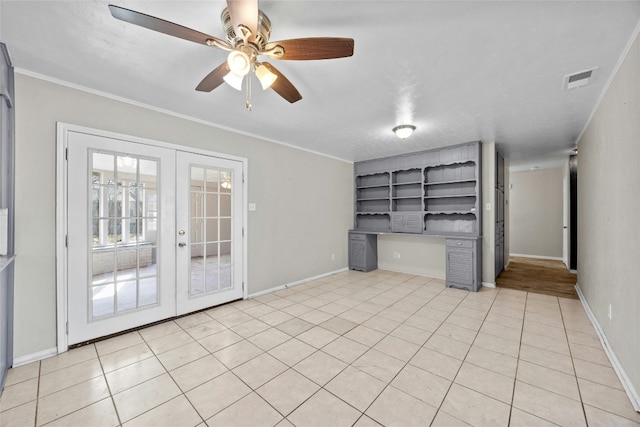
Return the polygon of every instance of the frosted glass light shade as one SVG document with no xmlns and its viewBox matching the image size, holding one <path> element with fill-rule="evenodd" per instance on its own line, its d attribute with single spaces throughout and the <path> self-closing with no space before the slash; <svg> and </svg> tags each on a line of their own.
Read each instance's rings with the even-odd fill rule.
<svg viewBox="0 0 640 427">
<path fill-rule="evenodd" d="M 407 138 L 412 135 L 412 134 L 416 128 L 412 125 L 400 125 L 393 128 L 393 132 L 400 138 L 403 139 Z"/>
<path fill-rule="evenodd" d="M 274 83 L 278 76 L 270 71 L 268 68 L 261 64 L 256 68 L 255 73 L 259 80 L 262 86 L 263 90 L 268 89 Z"/>
<path fill-rule="evenodd" d="M 228 56 L 227 62 L 231 71 L 236 74 L 242 76 L 246 75 L 250 71 L 251 65 L 250 59 L 248 55 L 241 51 L 231 51 Z"/>
<path fill-rule="evenodd" d="M 241 91 L 242 89 L 242 85 L 244 77 L 244 75 L 239 75 L 231 71 L 223 77 L 223 80 L 229 84 L 232 87 L 237 90 Z"/>
</svg>

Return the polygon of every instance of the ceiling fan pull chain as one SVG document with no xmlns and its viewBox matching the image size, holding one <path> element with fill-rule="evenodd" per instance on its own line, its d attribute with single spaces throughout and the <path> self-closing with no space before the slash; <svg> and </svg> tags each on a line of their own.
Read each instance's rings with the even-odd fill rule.
<svg viewBox="0 0 640 427">
<path fill-rule="evenodd" d="M 252 111 L 251 96 L 251 75 L 250 72 L 247 76 L 246 95 L 246 99 L 245 106 L 248 111 Z"/>
</svg>

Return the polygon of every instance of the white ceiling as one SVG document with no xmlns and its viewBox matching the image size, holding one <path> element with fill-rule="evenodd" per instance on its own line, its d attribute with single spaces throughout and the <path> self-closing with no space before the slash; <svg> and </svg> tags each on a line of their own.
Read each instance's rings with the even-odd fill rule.
<svg viewBox="0 0 640 427">
<path fill-rule="evenodd" d="M 586 124 L 640 20 L 640 1 L 355 1 L 260 1 L 260 6 L 272 22 L 271 40 L 320 36 L 350 37 L 355 40 L 355 54 L 351 58 L 317 61 L 271 61 L 300 91 L 304 99 L 291 105 L 271 90 L 263 92 L 254 77 L 251 112 L 244 109 L 244 95 L 225 84 L 208 94 L 193 90 L 203 77 L 227 58 L 225 52 L 141 28 L 112 18 L 104 1 L 0 1 L 0 40 L 6 43 L 17 72 L 39 75 L 202 120 L 226 128 L 352 161 L 422 150 L 474 140 L 493 141 L 515 167 L 541 166 L 566 158 Z M 225 39 L 219 19 L 225 1 L 142 1 L 112 0 L 114 4 L 162 18 Z M 562 90 L 563 76 L 594 67 L 600 67 L 590 85 L 570 91 Z M 390 130 L 403 122 L 413 124 L 418 128 L 411 138 L 400 141 Z"/>
</svg>

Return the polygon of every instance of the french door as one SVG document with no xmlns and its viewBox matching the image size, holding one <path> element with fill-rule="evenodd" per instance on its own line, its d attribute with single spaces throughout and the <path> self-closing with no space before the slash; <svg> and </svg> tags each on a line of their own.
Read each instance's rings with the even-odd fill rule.
<svg viewBox="0 0 640 427">
<path fill-rule="evenodd" d="M 210 157 L 186 152 L 177 152 L 177 207 L 178 244 L 177 255 L 177 276 L 185 282 L 178 287 L 177 302 L 177 314 L 182 314 L 241 298 L 243 292 L 241 279 L 242 273 L 242 227 L 242 162 Z"/>
<path fill-rule="evenodd" d="M 133 328 L 167 318 L 241 298 L 243 294 L 242 283 L 243 261 L 242 162 L 183 152 L 173 149 L 88 133 L 69 131 L 66 138 L 67 158 L 67 240 L 66 259 L 67 281 L 67 344 L 74 344 Z"/>
</svg>

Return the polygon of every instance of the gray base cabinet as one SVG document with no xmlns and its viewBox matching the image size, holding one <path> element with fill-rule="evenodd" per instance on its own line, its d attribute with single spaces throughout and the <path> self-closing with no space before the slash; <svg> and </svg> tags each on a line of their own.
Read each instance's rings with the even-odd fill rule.
<svg viewBox="0 0 640 427">
<path fill-rule="evenodd" d="M 377 235 L 373 234 L 354 232 L 349 232 L 349 246 L 348 250 L 349 256 L 349 269 L 367 272 L 377 269 L 378 260 L 377 257 Z"/>
<path fill-rule="evenodd" d="M 481 286 L 482 280 L 481 273 L 482 259 L 481 246 L 482 248 L 481 238 L 476 239 L 446 239 L 446 287 L 462 289 L 477 292 Z"/>
</svg>

